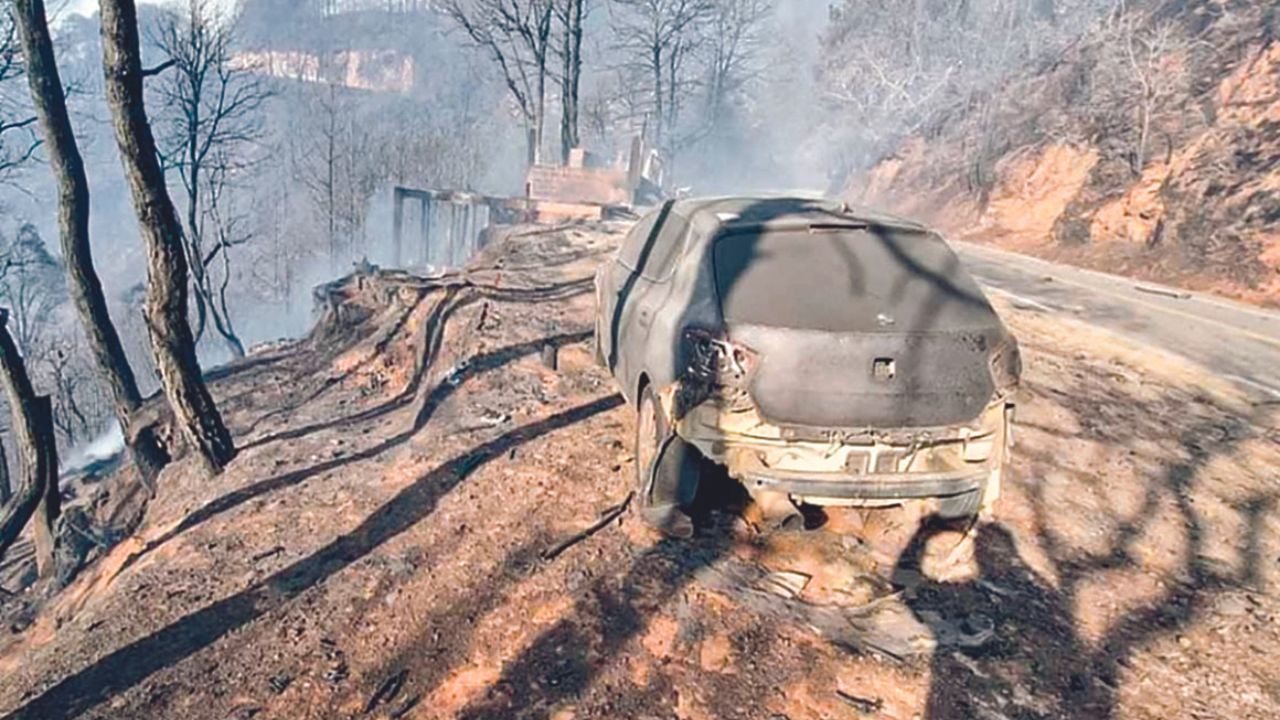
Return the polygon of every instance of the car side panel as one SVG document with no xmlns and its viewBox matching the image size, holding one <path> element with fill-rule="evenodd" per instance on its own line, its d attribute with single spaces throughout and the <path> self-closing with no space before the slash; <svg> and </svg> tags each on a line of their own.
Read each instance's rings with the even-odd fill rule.
<svg viewBox="0 0 1280 720">
<path fill-rule="evenodd" d="M 650 290 L 658 306 L 650 327 L 646 333 L 643 353 L 645 369 L 651 381 L 659 388 L 668 386 L 679 378 L 685 362 L 682 352 L 682 337 L 685 327 L 699 327 L 716 333 L 721 326 L 720 315 L 708 264 L 694 243 L 688 246 L 695 249 L 681 258 L 675 270 L 663 284 Z"/>
<path fill-rule="evenodd" d="M 635 273 L 628 271 L 622 264 L 614 263 L 612 271 L 616 290 L 614 299 L 615 307 L 613 317 L 617 319 L 612 331 L 615 353 L 612 364 L 612 371 L 621 392 L 629 402 L 637 403 L 639 399 L 633 376 L 638 373 L 636 353 L 637 339 L 636 310 L 647 289 L 647 283 Z"/>
</svg>

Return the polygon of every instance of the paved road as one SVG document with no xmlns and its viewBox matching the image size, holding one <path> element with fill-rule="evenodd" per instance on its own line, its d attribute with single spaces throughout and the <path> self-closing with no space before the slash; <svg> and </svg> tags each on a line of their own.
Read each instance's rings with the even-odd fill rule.
<svg viewBox="0 0 1280 720">
<path fill-rule="evenodd" d="M 1039 259 L 961 242 L 952 242 L 973 275 L 990 290 L 1008 295 L 1017 305 L 1052 313 L 1065 313 L 1166 350 L 1174 352 L 1217 371 L 1249 393 L 1257 401 L 1280 401 L 1280 313 L 1219 298 L 1044 261 Z"/>
</svg>

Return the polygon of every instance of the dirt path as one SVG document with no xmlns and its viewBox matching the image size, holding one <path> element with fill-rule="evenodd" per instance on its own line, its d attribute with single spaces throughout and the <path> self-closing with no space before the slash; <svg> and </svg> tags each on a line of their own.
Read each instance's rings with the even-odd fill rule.
<svg viewBox="0 0 1280 720">
<path fill-rule="evenodd" d="M 1280 434 L 1272 405 L 1254 405 L 1192 365 L 1068 320 L 1010 307 L 1003 309 L 1024 345 L 1027 365 L 1013 478 L 994 521 L 965 543 L 957 532 L 925 532 L 915 511 L 832 512 L 824 528 L 808 533 L 758 534 L 742 519 L 730 484 L 704 497 L 698 536 L 688 543 L 659 540 L 627 515 L 550 561 L 541 555 L 624 499 L 629 490 L 631 415 L 589 357 L 593 296 L 582 282 L 617 238 L 617 227 L 522 232 L 478 258 L 470 275 L 429 285 L 406 277 L 362 278 L 339 288 L 329 315 L 313 338 L 227 372 L 214 386 L 244 451 L 221 478 L 204 479 L 185 461 L 167 471 L 141 530 L 87 570 L 29 625 L 0 640 L 0 711 L 21 718 L 765 718 L 1276 717 L 1280 714 L 1279 512 Z M 548 343 L 559 347 L 559 370 L 550 371 L 539 358 Z"/>
</svg>

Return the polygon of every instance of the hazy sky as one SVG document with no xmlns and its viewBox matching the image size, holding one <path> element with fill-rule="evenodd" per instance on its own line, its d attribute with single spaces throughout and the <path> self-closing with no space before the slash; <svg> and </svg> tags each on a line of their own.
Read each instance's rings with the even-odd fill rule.
<svg viewBox="0 0 1280 720">
<path fill-rule="evenodd" d="M 47 5 L 49 15 L 55 19 L 62 16 L 74 14 L 90 15 L 97 11 L 98 0 L 54 0 Z"/>
<path fill-rule="evenodd" d="M 48 0 L 47 5 L 48 14 L 55 20 L 59 17 L 71 14 L 80 14 L 88 16 L 94 14 L 98 7 L 98 0 Z M 181 0 L 139 0 L 139 4 L 154 4 L 159 5 L 176 3 Z M 213 0 L 214 4 L 228 6 L 232 4 L 235 0 Z"/>
</svg>

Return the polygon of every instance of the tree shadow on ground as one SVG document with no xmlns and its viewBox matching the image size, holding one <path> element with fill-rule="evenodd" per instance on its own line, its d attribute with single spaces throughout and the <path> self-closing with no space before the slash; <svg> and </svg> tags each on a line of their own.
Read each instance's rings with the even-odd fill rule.
<svg viewBox="0 0 1280 720">
<path fill-rule="evenodd" d="M 1040 717 L 1105 718 L 1111 706 L 1110 688 L 1091 675 L 1085 643 L 1077 634 L 1070 610 L 1053 588 L 1020 560 L 1011 532 L 998 523 L 981 525 L 974 542 L 979 578 L 965 582 L 941 582 L 925 579 L 909 592 L 906 602 L 918 619 L 929 627 L 939 644 L 931 660 L 931 683 L 925 711 L 925 718 L 975 718 L 1005 711 L 1011 697 L 1027 712 Z M 937 529 L 926 523 L 914 537 L 895 567 L 895 578 L 921 572 L 920 563 L 926 541 Z M 976 646 L 948 646 L 944 640 L 958 631 L 974 634 L 995 630 L 996 638 Z"/>
<path fill-rule="evenodd" d="M 577 697 L 589 688 L 602 670 L 645 628 L 649 619 L 682 595 L 682 590 L 691 584 L 699 570 L 713 565 L 731 546 L 730 518 L 738 516 L 748 501 L 741 486 L 727 477 L 722 469 L 703 462 L 703 480 L 691 511 L 696 519 L 697 535 L 687 540 L 664 538 L 637 555 L 623 574 L 605 574 L 582 591 L 569 614 L 536 636 L 517 658 L 506 664 L 500 678 L 487 688 L 485 694 L 458 713 L 460 720 L 546 718 L 562 703 Z M 646 698 L 615 696 L 610 711 L 618 717 L 632 717 L 645 711 Z"/>
<path fill-rule="evenodd" d="M 488 300 L 507 303 L 534 303 L 565 300 L 590 291 L 590 277 L 528 288 L 508 287 L 492 287 L 475 284 L 442 286 L 442 295 L 424 322 L 417 343 L 421 357 L 410 379 L 402 390 L 389 400 L 358 412 L 265 435 L 241 444 L 240 449 L 245 450 L 280 441 L 298 439 L 327 429 L 375 420 L 409 405 L 419 396 L 427 376 L 444 346 L 444 333 L 450 319 L 458 312 L 478 302 Z M 270 419 L 285 416 L 312 401 L 351 374 L 368 360 L 340 376 L 326 378 L 317 388 L 282 407 L 274 409 L 257 418 L 242 434 L 251 433 Z M 412 315 L 419 303 L 415 303 L 404 311 L 392 332 L 387 333 L 370 355 L 370 359 L 379 356 Z M 575 332 L 551 336 L 530 342 L 559 347 L 588 339 L 590 332 Z M 542 345 L 529 351 L 535 353 Z"/>
<path fill-rule="evenodd" d="M 1252 490 L 1246 500 L 1234 504 L 1244 535 L 1237 540 L 1242 561 L 1231 571 L 1212 561 L 1208 522 L 1196 506 L 1210 461 L 1235 455 L 1266 417 L 1242 418 L 1204 400 L 1172 396 L 1147 401 L 1117 396 L 1106 380 L 1078 376 L 1076 384 L 1058 395 L 1082 429 L 1078 434 L 1054 428 L 1037 428 L 1061 442 L 1081 436 L 1119 448 L 1139 448 L 1141 440 L 1168 438 L 1166 454 L 1149 457 L 1159 470 L 1146 476 L 1144 487 L 1118 488 L 1110 482 L 1070 489 L 1076 496 L 1098 494 L 1099 517 L 1084 516 L 1048 490 L 1046 477 L 1033 476 L 1026 482 L 1036 523 L 1034 541 L 1045 552 L 1052 580 L 1034 571 L 1020 554 L 1011 531 L 1001 524 L 981 525 L 974 543 L 977 577 L 964 582 L 941 582 L 924 577 L 920 567 L 924 546 L 940 528 L 924 523 L 899 558 L 894 574 L 907 588 L 907 604 L 940 642 L 931 660 L 932 674 L 925 718 L 1040 717 L 1101 720 L 1117 716 L 1117 691 L 1136 652 L 1193 624 L 1221 592 L 1259 587 L 1263 517 L 1275 507 L 1276 491 L 1264 487 Z M 1161 570 L 1167 581 L 1156 591 L 1125 599 L 1127 610 L 1116 614 L 1092 639 L 1081 630 L 1078 617 L 1101 586 L 1113 597 L 1125 596 L 1123 572 L 1152 572 L 1141 547 L 1171 528 L 1179 559 L 1175 567 Z M 948 646 L 942 640 L 958 630 L 994 634 L 990 641 L 969 646 Z M 1058 456 L 1030 453 L 1031 465 L 1067 472 Z M 1126 512 L 1110 492 L 1133 493 L 1135 509 Z M 1126 423 L 1104 417 L 1117 401 L 1125 404 Z M 1093 535 L 1084 541 L 1079 533 L 1087 527 Z"/>
<path fill-rule="evenodd" d="M 464 663 L 472 649 L 473 638 L 483 617 L 505 603 L 509 589 L 544 567 L 540 555 L 554 541 L 544 533 L 540 533 L 510 549 L 493 570 L 478 577 L 447 607 L 431 613 L 417 624 L 414 640 L 406 644 L 399 653 L 366 677 L 385 684 L 385 678 L 400 676 L 404 678 L 402 689 L 409 699 L 400 701 L 401 708 L 415 704 L 446 680 L 453 669 Z"/>
<path fill-rule="evenodd" d="M 294 486 L 318 475 L 355 463 L 372 459 L 406 442 L 424 428 L 435 412 L 464 382 L 483 373 L 495 370 L 537 352 L 547 345 L 558 347 L 583 341 L 591 335 L 588 331 L 558 334 L 508 346 L 472 357 L 449 376 L 443 379 L 426 395 L 409 427 L 365 449 L 344 456 L 264 479 L 223 495 L 185 516 L 180 523 L 157 538 L 150 541 L 121 567 L 122 572 L 156 549 L 197 526 L 261 496 Z M 397 398 L 374 410 L 378 414 L 354 420 L 340 419 L 332 422 L 336 424 L 369 420 L 407 403 Z M 435 358 L 433 352 L 431 357 L 424 358 L 423 367 L 429 367 Z M 416 390 L 400 396 L 412 400 L 417 394 Z M 308 432 L 317 432 L 324 427 L 312 426 Z"/>
<path fill-rule="evenodd" d="M 317 551 L 228 598 L 219 601 L 104 656 L 86 668 L 62 680 L 11 714 L 14 719 L 49 720 L 74 717 L 115 695 L 129 690 L 156 672 L 171 667 L 237 629 L 277 609 L 379 547 L 431 514 L 440 500 L 479 467 L 534 439 L 618 407 L 622 401 L 616 394 L 583 404 L 545 419 L 512 430 L 438 466 L 388 501 L 357 527 Z"/>
</svg>

